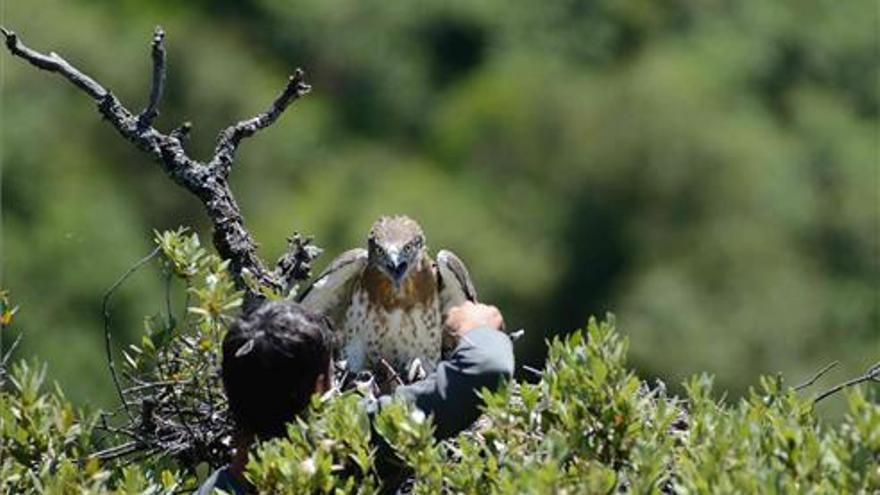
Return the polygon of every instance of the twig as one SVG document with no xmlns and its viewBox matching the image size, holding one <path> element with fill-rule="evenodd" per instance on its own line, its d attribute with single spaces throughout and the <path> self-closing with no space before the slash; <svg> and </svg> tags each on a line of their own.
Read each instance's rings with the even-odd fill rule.
<svg viewBox="0 0 880 495">
<path fill-rule="evenodd" d="M 13 353 L 22 340 L 23 334 L 22 332 L 19 332 L 15 339 L 10 346 L 0 358 L 0 366 L 5 366 L 11 357 Z"/>
<path fill-rule="evenodd" d="M 129 110 L 108 90 L 55 53 L 43 54 L 27 47 L 13 31 L 0 27 L 10 53 L 41 69 L 59 74 L 90 96 L 98 105 L 99 111 L 120 135 L 159 162 L 167 175 L 176 183 L 200 199 L 213 226 L 215 247 L 222 258 L 230 261 L 230 271 L 238 287 L 246 292 L 246 306 L 250 307 L 264 298 L 259 288 L 247 283 L 245 274 L 250 274 L 258 285 L 285 292 L 292 286 L 291 281 L 279 279 L 279 272 L 291 273 L 299 280 L 306 280 L 318 251 L 306 249 L 303 244 L 291 244 L 289 249 L 298 251 L 287 257 L 297 261 L 298 267 L 269 270 L 257 254 L 257 245 L 244 225 L 242 214 L 227 181 L 236 150 L 241 140 L 274 123 L 291 103 L 308 92 L 309 88 L 300 69 L 296 69 L 283 90 L 265 112 L 229 127 L 220 133 L 214 155 L 206 164 L 189 157 L 183 147 L 183 142 L 190 126 L 186 124 L 166 135 L 151 126 L 163 90 L 165 74 L 164 32 L 158 28 L 153 38 L 153 83 L 149 103 L 143 113 L 136 116 Z"/>
<path fill-rule="evenodd" d="M 172 398 L 171 403 L 174 410 L 181 422 L 190 438 L 194 440 L 197 438 L 193 431 L 190 427 L 183 414 L 180 407 L 180 396 L 176 387 L 172 385 L 168 387 L 168 389 L 173 397 Z M 161 362 L 160 360 L 157 364 L 161 372 L 162 371 Z M 169 374 L 162 372 L 167 376 Z"/>
<path fill-rule="evenodd" d="M 188 137 L 190 132 L 192 128 L 192 123 L 187 121 L 182 123 L 179 127 L 171 131 L 170 136 L 173 138 L 178 140 L 181 144 L 185 142 Z"/>
<path fill-rule="evenodd" d="M 309 85 L 305 83 L 303 70 L 297 68 L 289 78 L 285 88 L 275 99 L 266 111 L 250 119 L 241 121 L 225 129 L 220 133 L 217 146 L 214 151 L 214 155 L 208 165 L 212 169 L 225 179 L 228 175 L 234 159 L 234 155 L 241 140 L 251 136 L 261 129 L 273 124 L 289 105 L 298 98 L 308 93 L 311 89 Z"/>
<path fill-rule="evenodd" d="M 176 323 L 173 313 L 171 299 L 171 291 L 172 273 L 170 270 L 166 270 L 164 276 L 165 277 L 164 284 L 165 307 L 166 311 L 166 331 L 172 332 Z"/>
<path fill-rule="evenodd" d="M 820 370 L 811 378 L 807 381 L 800 384 L 794 387 L 794 391 L 799 391 L 812 385 L 823 376 L 827 373 L 834 368 L 839 365 L 839 361 L 833 361 L 824 367 Z"/>
<path fill-rule="evenodd" d="M 158 449 L 154 448 L 150 448 L 144 450 L 140 455 L 131 457 L 120 463 L 120 467 L 124 468 L 130 466 L 141 463 L 146 459 L 157 454 Z"/>
<path fill-rule="evenodd" d="M 396 381 L 398 385 L 404 385 L 404 382 L 400 376 L 392 366 L 384 358 L 380 360 L 380 364 L 384 367 L 386 372 L 389 373 L 389 377 Z"/>
<path fill-rule="evenodd" d="M 286 290 L 285 297 L 293 287 L 295 287 L 297 281 L 306 280 L 310 275 L 311 261 L 317 258 L 322 253 L 322 249 L 312 244 L 312 239 L 295 232 L 292 236 L 288 238 L 288 247 L 286 252 L 277 260 L 274 276 L 282 282 Z"/>
<path fill-rule="evenodd" d="M 524 365 L 523 364 L 522 369 L 531 373 L 538 377 L 542 377 L 544 373 L 543 372 L 542 370 L 533 367 L 528 365 Z"/>
<path fill-rule="evenodd" d="M 148 104 L 138 117 L 138 125 L 142 127 L 149 127 L 159 114 L 158 105 L 162 97 L 166 75 L 166 53 L 164 43 L 165 34 L 162 28 L 157 26 L 154 32 L 151 55 L 152 54 L 153 67 L 151 91 Z"/>
<path fill-rule="evenodd" d="M 265 287 L 287 295 L 298 281 L 309 279 L 312 262 L 321 251 L 307 239 L 295 234 L 290 240 L 287 251 L 270 270 L 258 256 L 256 243 L 245 226 L 241 211 L 229 186 L 228 179 L 236 151 L 242 140 L 273 124 L 292 103 L 309 91 L 302 71 L 297 69 L 266 111 L 228 127 L 219 134 L 214 155 L 206 161 L 197 161 L 188 156 L 183 145 L 191 126 L 188 122 L 166 134 L 153 127 L 161 102 L 166 74 L 165 33 L 157 27 L 152 40 L 152 86 L 146 108 L 139 114 L 132 113 L 109 90 L 54 53 L 44 54 L 26 47 L 14 32 L 0 27 L 10 53 L 41 69 L 56 73 L 81 90 L 97 103 L 99 112 L 122 137 L 146 153 L 161 166 L 166 175 L 201 201 L 212 224 L 214 245 L 221 258 L 229 261 L 229 270 L 238 288 L 244 290 L 246 309 L 262 299 Z M 95 454 L 101 457 L 129 457 L 159 452 L 186 460 L 202 459 L 215 466 L 225 462 L 229 452 L 219 447 L 230 431 L 230 418 L 221 399 L 214 400 L 219 384 L 213 372 L 210 379 L 167 386 L 152 386 L 171 377 L 166 371 L 186 367 L 186 359 L 181 353 L 197 352 L 192 342 L 183 334 L 176 341 L 179 346 L 168 349 L 156 358 L 164 361 L 166 372 L 157 365 L 156 376 L 129 377 L 136 388 L 123 390 L 120 379 L 127 375 L 125 369 L 117 369 L 114 359 L 110 323 L 110 299 L 115 290 L 136 270 L 159 252 L 158 248 L 128 271 L 108 289 L 102 300 L 106 355 L 113 382 L 128 420 L 126 427 L 111 429 L 103 418 L 104 426 L 117 435 L 125 435 L 134 440 Z M 144 417 L 140 425 L 135 419 L 139 406 L 145 406 L 148 399 L 156 402 L 150 413 L 139 411 Z M 170 299 L 166 292 L 165 311 L 172 322 Z M 180 323 L 186 324 L 186 303 Z M 216 360 L 203 365 L 216 367 Z M 208 368 L 192 370 L 196 375 Z"/>
<path fill-rule="evenodd" d="M 139 448 L 139 442 L 135 441 L 131 441 L 123 444 L 92 453 L 87 458 L 94 458 L 102 460 L 108 460 L 118 458 L 137 451 Z"/>
<path fill-rule="evenodd" d="M 56 53 L 52 52 L 47 55 L 37 52 L 25 46 L 14 32 L 0 26 L 0 31 L 6 39 L 6 46 L 12 54 L 24 59 L 33 65 L 41 69 L 58 73 L 91 96 L 94 100 L 101 100 L 108 94 L 107 90 L 91 78 L 79 71 Z"/>
<path fill-rule="evenodd" d="M 849 380 L 835 386 L 823 392 L 816 397 L 813 402 L 814 405 L 824 399 L 846 388 L 850 387 L 869 381 L 873 381 L 880 382 L 880 362 L 879 362 L 867 370 L 866 373 L 860 376 Z"/>
<path fill-rule="evenodd" d="M 154 258 L 160 251 L 160 247 L 157 246 L 146 256 L 137 262 L 126 271 L 120 278 L 116 280 L 106 292 L 102 298 L 102 312 L 104 320 L 105 353 L 109 368 L 117 393 L 130 420 L 134 421 L 128 404 L 122 389 L 112 354 L 112 349 L 110 325 L 110 299 L 114 292 L 130 276 L 145 264 Z"/>
<path fill-rule="evenodd" d="M 166 380 L 154 382 L 145 383 L 127 388 L 123 391 L 127 394 L 129 394 L 146 390 L 153 388 L 177 385 L 185 385 L 193 382 L 193 380 Z"/>
</svg>

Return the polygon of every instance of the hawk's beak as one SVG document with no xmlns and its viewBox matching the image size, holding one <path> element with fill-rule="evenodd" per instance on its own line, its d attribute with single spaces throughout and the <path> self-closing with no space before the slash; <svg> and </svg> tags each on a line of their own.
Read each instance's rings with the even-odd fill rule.
<svg viewBox="0 0 880 495">
<path fill-rule="evenodd" d="M 399 253 L 389 253 L 389 262 L 387 266 L 389 274 L 393 280 L 396 289 L 400 289 L 403 280 L 408 270 L 408 263 L 406 260 L 402 260 Z"/>
</svg>

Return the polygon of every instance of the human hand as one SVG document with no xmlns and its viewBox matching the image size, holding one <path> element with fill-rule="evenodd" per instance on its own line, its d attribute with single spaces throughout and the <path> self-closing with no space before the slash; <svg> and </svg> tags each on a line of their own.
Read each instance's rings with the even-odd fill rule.
<svg viewBox="0 0 880 495">
<path fill-rule="evenodd" d="M 504 330 L 504 322 L 501 314 L 497 307 L 489 305 L 470 302 L 466 302 L 452 308 L 447 312 L 445 325 L 454 336 L 460 337 L 471 330 L 480 327 L 487 327 L 499 330 Z"/>
</svg>

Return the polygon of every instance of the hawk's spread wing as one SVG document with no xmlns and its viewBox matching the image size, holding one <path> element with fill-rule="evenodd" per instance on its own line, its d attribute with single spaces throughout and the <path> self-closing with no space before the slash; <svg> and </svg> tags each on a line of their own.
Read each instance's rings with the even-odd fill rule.
<svg viewBox="0 0 880 495">
<path fill-rule="evenodd" d="M 476 302 L 477 298 L 476 290 L 465 265 L 455 254 L 447 250 L 440 250 L 437 255 L 436 262 L 440 301 L 441 318 L 444 318 L 449 309 L 467 301 Z M 443 354 L 446 355 L 456 347 L 458 343 L 456 338 L 444 328 L 442 339 Z"/>
<path fill-rule="evenodd" d="M 299 298 L 300 302 L 310 310 L 324 315 L 331 319 L 338 330 L 341 326 L 344 315 L 352 294 L 352 289 L 356 280 L 366 266 L 368 254 L 366 250 L 361 248 L 356 248 L 345 252 L 332 261 L 328 267 L 321 273 L 315 281 Z"/>
</svg>

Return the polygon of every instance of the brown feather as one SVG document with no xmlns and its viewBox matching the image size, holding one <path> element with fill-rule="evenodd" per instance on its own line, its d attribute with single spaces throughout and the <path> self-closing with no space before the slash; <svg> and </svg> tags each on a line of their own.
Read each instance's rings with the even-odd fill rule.
<svg viewBox="0 0 880 495">
<path fill-rule="evenodd" d="M 415 220 L 403 215 L 397 216 L 382 216 L 372 225 L 369 237 L 380 244 L 388 245 L 395 244 L 401 244 L 410 239 L 418 235 L 423 235 L 422 228 Z"/>
<path fill-rule="evenodd" d="M 432 268 L 434 264 L 427 255 L 422 255 L 417 269 L 408 275 L 403 282 L 400 290 L 396 290 L 392 281 L 375 266 L 369 265 L 365 268 L 361 282 L 362 286 L 366 291 L 371 304 L 381 307 L 387 310 L 398 308 L 408 310 L 417 305 L 429 306 L 437 295 L 437 282 Z"/>
</svg>

